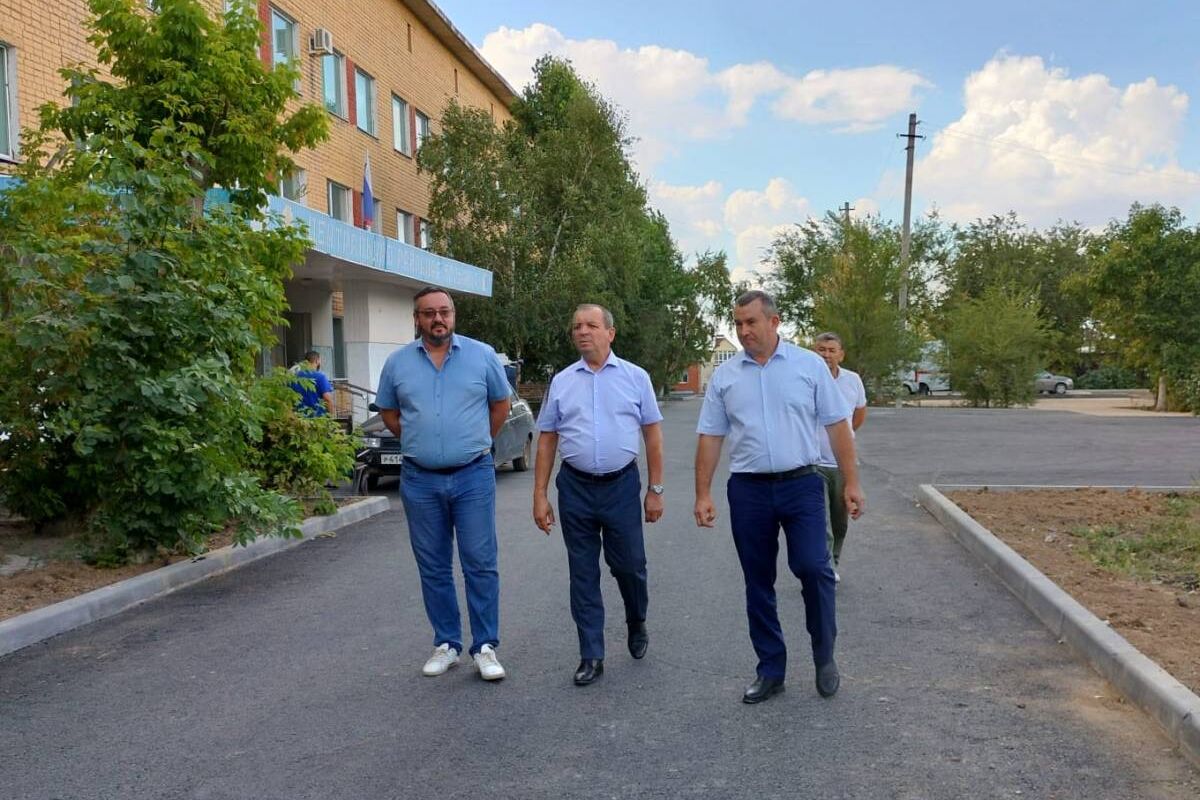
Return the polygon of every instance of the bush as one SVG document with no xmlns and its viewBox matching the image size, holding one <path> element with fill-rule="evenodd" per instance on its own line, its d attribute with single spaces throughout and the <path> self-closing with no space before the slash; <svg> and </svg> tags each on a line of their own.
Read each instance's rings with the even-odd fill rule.
<svg viewBox="0 0 1200 800">
<path fill-rule="evenodd" d="M 1000 407 L 1032 403 L 1035 392 L 1033 379 L 1043 358 L 1049 335 L 1040 319 L 1037 302 L 1032 296 L 992 286 L 978 298 L 958 300 L 948 312 L 943 360 L 952 386 L 963 393 L 965 399 L 973 406 Z"/>
<path fill-rule="evenodd" d="M 302 231 L 260 213 L 267 189 L 293 165 L 285 153 L 311 145 L 327 135 L 326 112 L 311 105 L 288 111 L 297 72 L 286 65 L 266 72 L 256 50 L 260 23 L 246 4 L 239 4 L 219 22 L 196 0 L 159 0 L 157 15 L 130 1 L 91 0 L 90 39 L 106 72 L 64 69 L 73 103 L 42 108 L 40 129 L 25 132 L 17 185 L 0 197 L 0 433 L 0 503 L 40 525 L 70 515 L 85 525 L 88 558 L 109 565 L 161 549 L 201 551 L 209 534 L 233 526 L 238 542 L 264 534 L 296 533 L 297 502 L 264 486 L 252 469 L 255 447 L 278 419 L 274 405 L 263 406 L 254 367 L 256 354 L 271 344 L 285 304 L 283 284 L 308 245 Z M 216 185 L 232 187 L 226 207 L 203 209 L 206 191 Z"/>
<path fill-rule="evenodd" d="M 1144 382 L 1139 380 L 1138 375 L 1134 370 L 1119 366 L 1103 366 L 1083 374 L 1076 382 L 1076 388 L 1100 390 L 1105 389 L 1129 389 L 1141 387 Z"/>
<path fill-rule="evenodd" d="M 317 507 L 328 508 L 329 494 L 325 488 L 326 483 L 344 480 L 353 469 L 355 450 L 354 440 L 344 432 L 336 421 L 329 417 L 312 417 L 297 412 L 295 405 L 296 394 L 289 384 L 296 378 L 285 370 L 277 369 L 273 374 L 259 381 L 254 393 L 257 406 L 265 412 L 261 438 L 251 443 L 253 448 L 251 462 L 261 485 L 297 498 L 312 500 Z"/>
</svg>

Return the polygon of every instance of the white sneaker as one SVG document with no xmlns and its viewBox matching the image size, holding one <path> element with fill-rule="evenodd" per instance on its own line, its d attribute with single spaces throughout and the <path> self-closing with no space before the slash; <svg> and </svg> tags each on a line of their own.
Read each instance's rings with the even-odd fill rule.
<svg viewBox="0 0 1200 800">
<path fill-rule="evenodd" d="M 836 569 L 834 569 L 834 572 L 835 584 L 840 583 L 841 580 L 840 575 Z"/>
<path fill-rule="evenodd" d="M 459 652 L 448 644 L 442 644 L 437 647 L 422 669 L 422 674 L 429 677 L 442 675 L 452 667 L 457 666 L 459 662 Z"/>
<path fill-rule="evenodd" d="M 490 644 L 484 644 L 474 658 L 475 663 L 481 678 L 488 681 L 502 680 L 506 674 L 504 669 L 500 663 L 493 648 Z"/>
</svg>

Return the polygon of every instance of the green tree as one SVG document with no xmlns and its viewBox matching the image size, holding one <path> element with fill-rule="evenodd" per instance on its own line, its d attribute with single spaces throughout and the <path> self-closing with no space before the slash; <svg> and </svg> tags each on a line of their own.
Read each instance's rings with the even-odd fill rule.
<svg viewBox="0 0 1200 800">
<path fill-rule="evenodd" d="M 1046 354 L 1050 368 L 1078 374 L 1081 369 L 1081 349 L 1088 341 L 1091 306 L 1083 286 L 1088 270 L 1089 234 L 1076 224 L 1060 223 L 1044 231 L 1032 230 L 1011 212 L 953 227 L 951 256 L 937 270 L 938 281 L 947 288 L 945 310 L 962 298 L 981 298 L 987 289 L 996 286 L 1018 293 L 1031 293 L 1037 297 L 1041 315 L 1050 334 Z"/>
<path fill-rule="evenodd" d="M 423 144 L 418 161 L 432 182 L 430 211 L 436 250 L 493 271 L 493 297 L 459 299 L 460 329 L 524 361 L 526 374 L 544 375 L 577 357 L 567 334 L 572 309 L 581 302 L 599 302 L 612 310 L 619 332 L 618 352 L 644 366 L 662 387 L 686 364 L 706 356 L 714 328 L 709 308 L 723 287 L 711 255 L 688 270 L 662 217 L 647 207 L 646 194 L 629 162 L 624 122 L 614 108 L 565 61 L 547 57 L 536 63 L 534 79 L 512 106 L 513 120 L 498 128 L 486 113 L 451 102 L 444 111 L 440 133 Z"/>
<path fill-rule="evenodd" d="M 307 105 L 289 112 L 296 71 L 286 66 L 267 71 L 256 53 L 260 24 L 244 3 L 218 20 L 210 19 L 198 0 L 161 0 L 154 15 L 134 0 L 91 0 L 90 40 L 116 80 L 110 82 L 94 70 L 64 69 L 75 103 L 42 108 L 40 129 L 26 132 L 18 185 L 0 196 L 0 366 L 7 378 L 0 386 L 0 503 L 39 522 L 70 514 L 86 521 L 97 559 L 114 563 L 153 547 L 202 549 L 205 535 L 235 521 L 239 539 L 286 530 L 299 514 L 295 502 L 263 488 L 252 470 L 253 449 L 273 419 L 273 406 L 255 401 L 255 355 L 270 342 L 284 306 L 283 282 L 307 245 L 301 231 L 264 218 L 259 208 L 275 177 L 292 168 L 287 152 L 310 146 L 326 136 L 325 114 Z M 230 188 L 231 204 L 200 213 L 206 189 L 219 184 Z"/>
<path fill-rule="evenodd" d="M 1200 227 L 1187 228 L 1182 213 L 1176 208 L 1134 205 L 1125 220 L 1111 222 L 1105 233 L 1092 244 L 1093 263 L 1087 286 L 1094 295 L 1097 315 L 1106 334 L 1112 337 L 1129 365 L 1147 370 L 1158 381 L 1157 411 L 1175 405 L 1182 407 L 1195 393 L 1191 388 L 1197 382 L 1200 362 Z M 1171 401 L 1174 386 L 1178 391 L 1178 403 Z M 1193 403 L 1190 409 L 1200 411 Z"/>
<path fill-rule="evenodd" d="M 881 275 L 887 282 L 876 287 L 898 304 L 899 260 L 901 233 L 899 226 L 875 216 L 847 225 L 841 217 L 831 212 L 821 219 L 810 218 L 776 237 L 767 251 L 765 262 L 768 267 L 765 283 L 779 303 L 782 319 L 801 336 L 808 337 L 819 331 L 815 315 L 817 301 L 841 260 L 848 255 Z M 918 220 L 913 230 L 910 251 L 908 318 L 914 331 L 922 331 L 934 303 L 929 278 L 945 258 L 946 229 L 935 215 Z"/>
<path fill-rule="evenodd" d="M 775 268 L 767 283 L 781 306 L 781 314 L 805 339 L 825 330 L 836 331 L 846 345 L 847 365 L 859 372 L 875 397 L 894 389 L 896 371 L 916 357 L 917 341 L 928 309 L 932 304 L 925 277 L 939 257 L 945 233 L 936 217 L 922 220 L 914 230 L 908 322 L 898 309 L 900 232 L 895 225 L 873 216 L 849 223 L 830 212 L 823 220 L 809 220 L 776 239 L 768 255 Z"/>
<path fill-rule="evenodd" d="M 1048 331 L 1039 314 L 1038 303 L 1032 293 L 1020 293 L 999 285 L 990 285 L 976 298 L 960 298 L 949 309 L 946 319 L 943 357 L 951 384 L 972 406 L 1001 407 L 1030 404 L 1034 397 L 1034 376 L 1041 364 L 1047 344 Z"/>
</svg>

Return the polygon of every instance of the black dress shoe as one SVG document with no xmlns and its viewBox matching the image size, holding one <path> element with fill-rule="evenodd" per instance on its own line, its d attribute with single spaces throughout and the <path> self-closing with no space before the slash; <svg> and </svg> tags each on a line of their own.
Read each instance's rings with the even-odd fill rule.
<svg viewBox="0 0 1200 800">
<path fill-rule="evenodd" d="M 590 684 L 597 680 L 603 673 L 603 659 L 582 659 L 574 675 L 574 683 L 578 686 L 585 686 Z"/>
<path fill-rule="evenodd" d="M 835 661 L 831 660 L 828 663 L 817 668 L 816 673 L 816 686 L 820 695 L 825 698 L 830 698 L 836 694 L 840 685 L 840 675 Z"/>
<path fill-rule="evenodd" d="M 744 691 L 743 702 L 749 704 L 754 704 L 762 702 L 777 694 L 782 693 L 785 689 L 783 678 L 773 678 L 760 676 Z"/>
<path fill-rule="evenodd" d="M 644 621 L 628 623 L 628 648 L 631 655 L 634 659 L 640 659 L 644 657 L 647 650 L 649 638 Z"/>
</svg>

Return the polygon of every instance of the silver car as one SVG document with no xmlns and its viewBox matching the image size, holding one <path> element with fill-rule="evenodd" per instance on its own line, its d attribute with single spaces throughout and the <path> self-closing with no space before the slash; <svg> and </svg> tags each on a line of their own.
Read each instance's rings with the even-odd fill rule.
<svg viewBox="0 0 1200 800">
<path fill-rule="evenodd" d="M 1060 375 L 1056 375 L 1047 371 L 1040 371 L 1035 377 L 1035 388 L 1038 393 L 1050 393 L 1061 395 L 1074 388 L 1073 379 L 1069 377 Z"/>
</svg>

